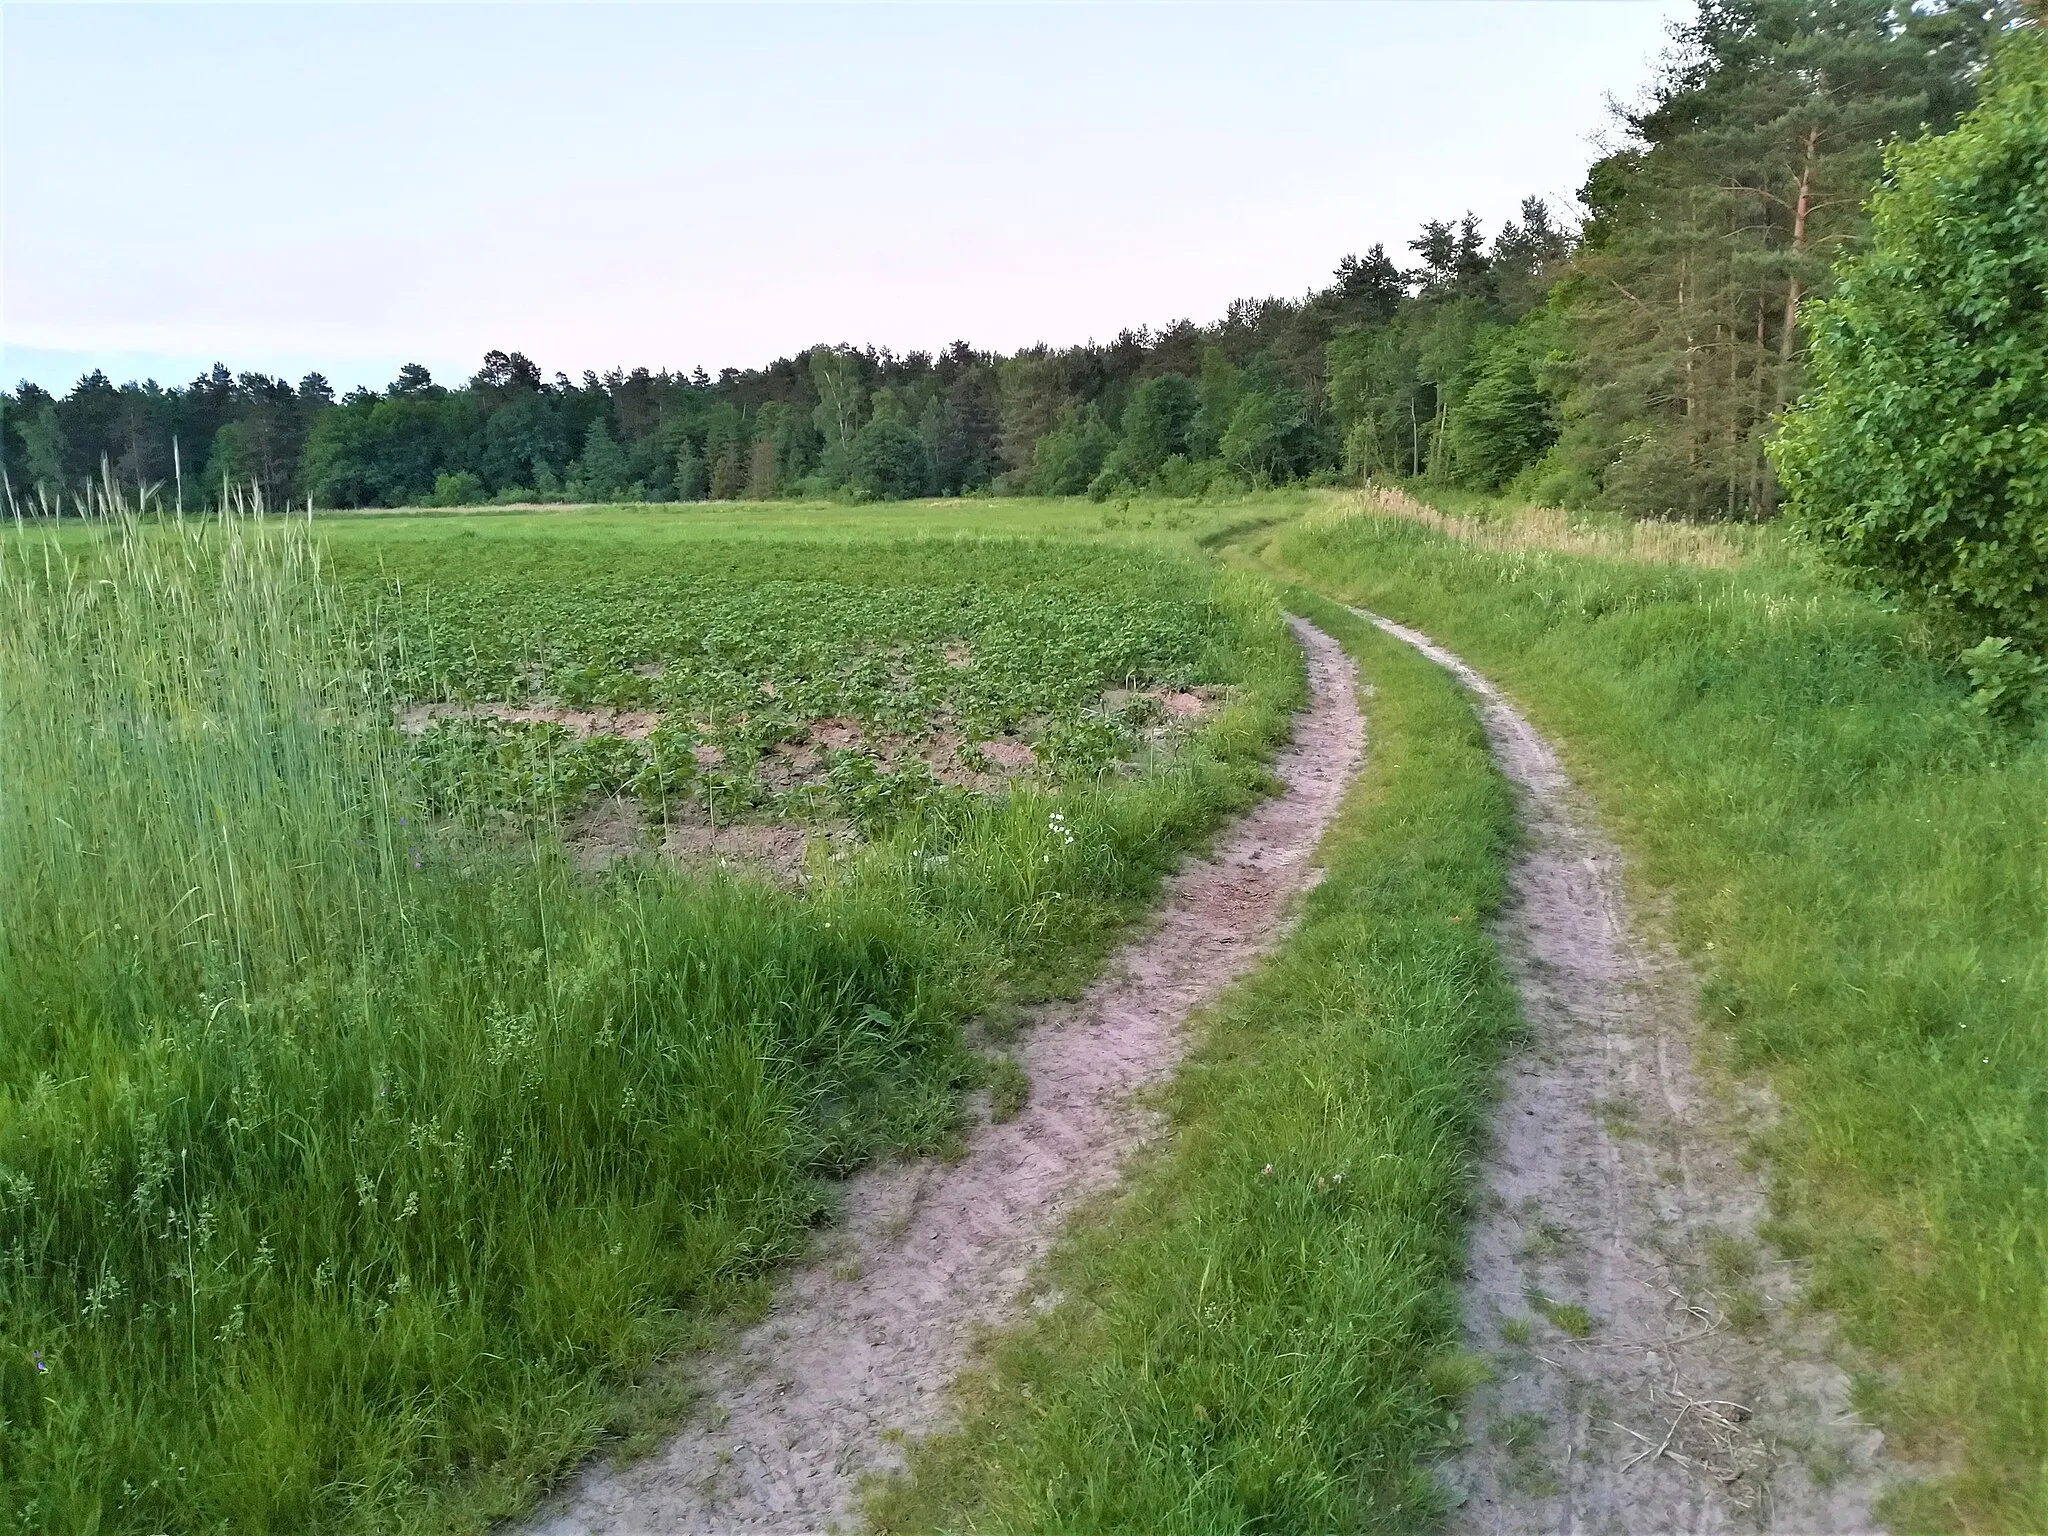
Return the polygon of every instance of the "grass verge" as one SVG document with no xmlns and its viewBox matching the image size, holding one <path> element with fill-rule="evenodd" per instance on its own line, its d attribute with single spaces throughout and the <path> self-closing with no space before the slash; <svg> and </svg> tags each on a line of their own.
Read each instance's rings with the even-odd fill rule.
<svg viewBox="0 0 2048 1536">
<path fill-rule="evenodd" d="M 1513 813 L 1469 706 L 1443 673 L 1331 605 L 1297 593 L 1288 602 L 1339 637 L 1372 678 L 1367 765 L 1323 847 L 1329 877 L 1306 898 L 1303 922 L 1283 947 L 1201 1021 L 1197 1044 L 1165 1097 L 1175 1134 L 1113 1197 L 1076 1222 L 1049 1263 L 1050 1309 L 998 1339 L 969 1389 L 965 1427 L 913 1449 L 911 1476 L 877 1494 L 872 1513 L 881 1531 L 1070 1532 L 1412 1531 L 1437 1509 L 1439 1493 L 1419 1460 L 1456 1436 L 1455 1397 L 1470 1381 L 1459 1349 L 1455 1281 L 1460 1270 L 1468 1177 L 1498 1048 L 1515 1026 L 1516 1004 L 1482 922 L 1500 897 Z"/>
<path fill-rule="evenodd" d="M 1859 1403 L 1889 1430 L 1895 1450 L 1951 1470 L 1893 1494 L 1883 1512 L 1901 1530 L 2048 1530 L 2048 942 L 2048 738 L 2019 736 L 1970 712 L 1964 684 L 1911 622 L 1777 554 L 1716 569 L 1647 560 L 1634 548 L 1604 559 L 1547 548 L 1533 536 L 1501 548 L 1361 507 L 1359 515 L 1309 520 L 1260 542 L 1269 568 L 1422 629 L 1498 681 L 1564 752 L 1654 889 L 1669 893 L 1674 932 L 1705 980 L 1704 1013 L 1729 1068 L 1766 1074 L 1784 1110 L 1765 1147 L 1775 1167 L 1774 1241 L 1814 1265 L 1810 1300 L 1841 1315 L 1850 1338 L 1893 1363 L 1859 1381 Z"/>
</svg>

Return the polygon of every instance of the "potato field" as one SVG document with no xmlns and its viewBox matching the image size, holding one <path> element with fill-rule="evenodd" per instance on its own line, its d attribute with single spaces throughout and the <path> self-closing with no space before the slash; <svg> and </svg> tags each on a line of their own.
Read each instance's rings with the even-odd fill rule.
<svg viewBox="0 0 2048 1536">
<path fill-rule="evenodd" d="M 985 1059 L 963 1045 L 968 1018 L 1078 978 L 1183 850 L 1254 793 L 1299 672 L 1266 592 L 1173 555 L 1013 541 L 742 542 L 495 537 L 482 558 L 391 524 L 345 529 L 323 559 L 305 523 L 116 521 L 87 534 L 5 536 L 0 637 L 0 1104 L 0 1509 L 15 1528 L 121 1531 L 434 1527 L 443 1509 L 489 1508 L 663 1393 L 641 1373 L 804 1241 L 838 1174 L 890 1149 L 944 1150 Z"/>
</svg>

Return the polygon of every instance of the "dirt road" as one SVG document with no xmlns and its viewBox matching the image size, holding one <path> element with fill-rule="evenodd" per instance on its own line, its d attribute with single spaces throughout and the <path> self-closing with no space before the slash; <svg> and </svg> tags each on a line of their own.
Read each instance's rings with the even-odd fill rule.
<svg viewBox="0 0 2048 1536">
<path fill-rule="evenodd" d="M 1496 1375 L 1468 1405 L 1469 1447 L 1442 1471 L 1463 1496 L 1451 1528 L 1468 1533 L 1845 1533 L 1872 1530 L 1871 1501 L 1884 1482 L 1881 1438 L 1850 1411 L 1848 1377 L 1828 1357 L 1825 1321 L 1795 1311 L 1799 1276 L 1755 1241 L 1765 1191 L 1739 1158 L 1743 1132 L 1734 1108 L 1706 1090 L 1693 1064 L 1695 986 L 1677 956 L 1645 941 L 1626 913 L 1619 852 L 1604 838 L 1552 749 L 1480 674 L 1415 630 L 1353 610 L 1452 671 L 1476 698 L 1497 764 L 1519 789 L 1526 841 L 1497 930 L 1504 957 L 1521 992 L 1532 1039 L 1509 1063 L 1472 1238 L 1464 1305 L 1470 1347 L 1488 1356 Z"/>
<path fill-rule="evenodd" d="M 791 1275 L 769 1314 L 706 1365 L 702 1410 L 653 1456 L 622 1469 L 593 1465 L 525 1527 L 536 1536 L 818 1531 L 854 1522 L 860 1477 L 901 1465 L 900 1436 L 926 1433 L 946 1422 L 949 1386 L 966 1363 L 974 1329 L 1010 1317 L 1019 1290 L 1075 1203 L 1110 1184 L 1126 1152 L 1155 1126 L 1129 1099 L 1172 1070 L 1188 1015 L 1247 969 L 1283 932 L 1296 893 L 1311 880 L 1314 853 L 1362 756 L 1363 734 L 1351 662 L 1327 634 L 1294 620 L 1307 661 L 1312 696 L 1275 768 L 1285 788 L 1222 833 L 1214 858 L 1190 862 L 1170 883 L 1153 927 L 1125 947 L 1079 1002 L 1043 1010 L 1017 1051 L 1031 1082 L 1030 1102 L 1014 1121 L 975 1126 L 964 1161 L 900 1163 L 871 1169 L 848 1183 L 843 1221 L 815 1262 Z"/>
</svg>

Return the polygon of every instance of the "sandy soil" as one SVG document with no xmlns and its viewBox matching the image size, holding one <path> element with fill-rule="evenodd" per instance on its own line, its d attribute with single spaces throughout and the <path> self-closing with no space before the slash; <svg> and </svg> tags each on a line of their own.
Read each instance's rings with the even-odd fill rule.
<svg viewBox="0 0 2048 1536">
<path fill-rule="evenodd" d="M 1471 1399 L 1468 1448 L 1442 1471 L 1464 1497 L 1451 1528 L 1468 1533 L 1859 1532 L 1875 1529 L 1870 1503 L 1886 1479 L 1881 1437 L 1850 1410 L 1848 1377 L 1832 1360 L 1825 1320 L 1797 1309 L 1799 1274 L 1761 1251 L 1754 1236 L 1765 1205 L 1762 1181 L 1741 1161 L 1745 1117 L 1769 1112 L 1762 1098 L 1744 1107 L 1705 1090 L 1692 1058 L 1696 987 L 1676 955 L 1643 939 L 1625 913 L 1619 852 L 1603 837 L 1552 749 L 1482 676 L 1414 630 L 1360 613 L 1453 672 L 1476 696 L 1497 763 L 1520 790 L 1527 841 L 1497 933 L 1523 999 L 1532 1042 L 1509 1064 L 1473 1232 L 1464 1302 L 1470 1347 L 1487 1355 L 1497 1375 Z"/>
<path fill-rule="evenodd" d="M 662 721 L 659 712 L 600 706 L 585 708 L 549 705 L 519 705 L 491 702 L 442 702 L 414 704 L 398 712 L 398 728 L 409 735 L 423 733 L 434 720 L 491 720 L 515 724 L 558 724 L 578 739 L 602 734 L 629 740 L 645 740 Z"/>
<path fill-rule="evenodd" d="M 1286 788 L 1225 831 L 1213 858 L 1189 863 L 1170 883 L 1153 929 L 1128 945 L 1079 1001 L 1042 1010 L 1015 1051 L 1032 1082 L 1030 1102 L 1013 1121 L 975 1125 L 964 1161 L 900 1163 L 869 1170 L 848 1182 L 843 1219 L 813 1263 L 793 1273 L 768 1315 L 704 1367 L 705 1401 L 695 1419 L 651 1458 L 626 1467 L 591 1466 L 525 1528 L 537 1536 L 603 1533 L 814 1532 L 855 1522 L 859 1478 L 901 1466 L 900 1434 L 924 1434 L 947 1422 L 949 1385 L 967 1362 L 974 1331 L 1012 1315 L 1018 1293 L 1072 1207 L 1114 1180 L 1121 1158 L 1155 1123 L 1130 1097 L 1172 1069 L 1186 1016 L 1241 973 L 1278 937 L 1363 749 L 1352 665 L 1330 637 L 1297 621 L 1293 627 L 1307 654 L 1313 697 L 1276 769 Z"/>
</svg>

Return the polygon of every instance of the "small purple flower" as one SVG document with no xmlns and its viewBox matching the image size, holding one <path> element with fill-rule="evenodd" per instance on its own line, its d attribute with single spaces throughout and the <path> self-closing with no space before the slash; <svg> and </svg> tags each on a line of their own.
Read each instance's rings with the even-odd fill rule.
<svg viewBox="0 0 2048 1536">
<path fill-rule="evenodd" d="M 35 1370 L 39 1373 L 47 1373 L 49 1367 L 41 1351 L 37 1350 L 31 1352 Z"/>
<path fill-rule="evenodd" d="M 417 846 L 409 848 L 409 854 L 411 858 L 413 868 L 417 871 L 424 867 L 420 850 Z"/>
</svg>

